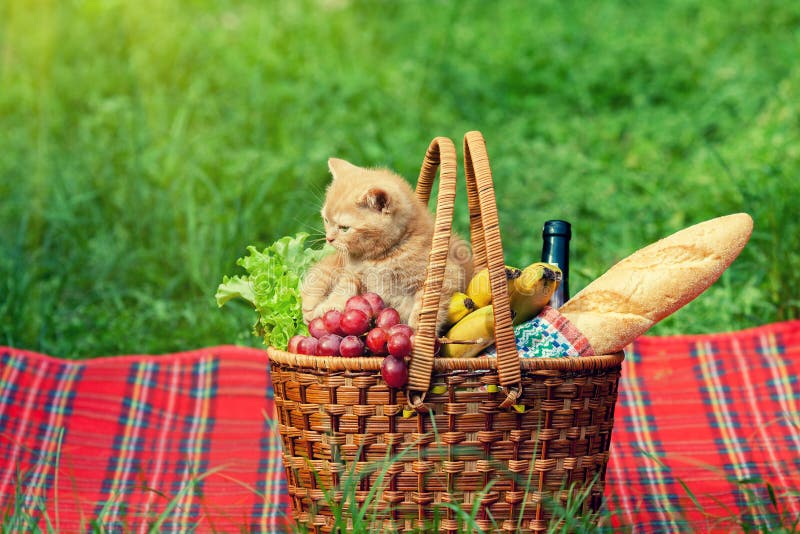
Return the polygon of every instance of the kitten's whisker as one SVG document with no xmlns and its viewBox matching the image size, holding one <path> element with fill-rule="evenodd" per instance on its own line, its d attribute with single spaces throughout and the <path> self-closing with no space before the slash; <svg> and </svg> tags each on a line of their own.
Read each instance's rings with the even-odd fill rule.
<svg viewBox="0 0 800 534">
<path fill-rule="evenodd" d="M 315 184 L 310 184 L 308 192 L 310 193 L 313 198 L 317 200 L 317 204 L 321 206 L 324 204 L 325 196 L 325 191 L 316 187 Z"/>
<path fill-rule="evenodd" d="M 322 239 L 326 238 L 326 232 L 323 230 L 318 229 L 314 228 L 315 229 L 304 229 L 309 235 L 311 238 L 318 239 Z"/>
<path fill-rule="evenodd" d="M 321 192 L 315 192 L 311 191 L 311 196 L 317 201 L 316 204 L 322 206 L 324 203 L 325 198 L 323 193 Z"/>
<path fill-rule="evenodd" d="M 291 218 L 302 230 L 307 232 L 311 234 L 320 234 L 324 235 L 325 232 L 324 227 L 318 226 L 317 224 L 311 223 L 307 220 L 296 217 Z"/>
</svg>

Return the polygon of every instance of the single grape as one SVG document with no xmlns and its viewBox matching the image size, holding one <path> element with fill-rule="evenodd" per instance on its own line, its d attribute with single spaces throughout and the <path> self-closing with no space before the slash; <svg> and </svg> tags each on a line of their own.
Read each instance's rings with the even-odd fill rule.
<svg viewBox="0 0 800 534">
<path fill-rule="evenodd" d="M 345 312 L 356 309 L 362 311 L 369 318 L 373 318 L 373 309 L 369 302 L 364 297 L 360 295 L 356 295 L 348 299 L 345 308 Z"/>
<path fill-rule="evenodd" d="M 402 333 L 409 337 L 409 338 L 415 334 L 414 330 L 409 326 L 403 323 L 394 325 L 388 329 L 390 335 L 397 333 Z"/>
<path fill-rule="evenodd" d="M 287 351 L 293 353 L 298 353 L 298 349 L 299 343 L 306 337 L 302 335 L 295 335 L 288 341 Z"/>
<path fill-rule="evenodd" d="M 372 309 L 373 316 L 377 316 L 381 310 L 385 308 L 385 303 L 381 296 L 376 293 L 372 292 L 366 292 L 361 295 L 370 305 Z"/>
<path fill-rule="evenodd" d="M 411 354 L 412 346 L 409 336 L 403 332 L 397 332 L 392 334 L 391 333 L 387 343 L 387 349 L 389 354 L 397 358 L 402 358 Z"/>
<path fill-rule="evenodd" d="M 405 386 L 408 379 L 408 370 L 405 362 L 403 359 L 392 356 L 387 356 L 383 361 L 381 367 L 381 376 L 389 387 L 396 388 L 401 388 Z"/>
<path fill-rule="evenodd" d="M 318 317 L 311 320 L 308 326 L 309 332 L 312 336 L 318 339 L 325 335 L 330 333 L 321 317 Z"/>
<path fill-rule="evenodd" d="M 372 354 L 379 355 L 383 355 L 387 354 L 387 343 L 389 336 L 386 330 L 379 327 L 375 327 L 369 331 L 366 337 L 366 345 Z"/>
<path fill-rule="evenodd" d="M 307 337 L 300 341 L 298 348 L 298 353 L 308 355 L 316 355 L 319 342 L 318 339 L 311 337 Z"/>
<path fill-rule="evenodd" d="M 343 313 L 340 324 L 341 328 L 346 334 L 358 336 L 366 332 L 370 326 L 368 317 L 364 312 L 359 309 L 349 309 Z"/>
<path fill-rule="evenodd" d="M 341 324 L 342 312 L 335 309 L 327 311 L 322 317 L 325 327 L 329 333 L 335 334 L 341 336 L 345 335 L 345 333 L 341 328 Z"/>
<path fill-rule="evenodd" d="M 340 345 L 343 338 L 341 336 L 334 334 L 327 334 L 319 338 L 319 343 L 317 349 L 317 354 L 320 355 L 335 356 L 339 355 Z"/>
<path fill-rule="evenodd" d="M 347 357 L 355 357 L 363 355 L 364 349 L 364 345 L 360 338 L 354 335 L 348 335 L 342 339 L 339 348 L 340 356 Z"/>
<path fill-rule="evenodd" d="M 376 326 L 381 328 L 388 329 L 397 324 L 400 323 L 400 316 L 396 309 L 388 307 L 380 311 L 376 318 L 375 323 Z"/>
</svg>

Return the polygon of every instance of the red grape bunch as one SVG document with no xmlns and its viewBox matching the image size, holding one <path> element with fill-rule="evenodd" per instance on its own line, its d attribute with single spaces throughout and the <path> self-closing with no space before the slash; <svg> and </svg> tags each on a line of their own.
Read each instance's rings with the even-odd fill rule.
<svg viewBox="0 0 800 534">
<path fill-rule="evenodd" d="M 401 389 L 407 383 L 408 371 L 405 358 L 411 354 L 414 335 L 413 328 L 401 322 L 400 316 L 396 309 L 386 306 L 382 298 L 376 293 L 370 292 L 349 298 L 343 311 L 333 309 L 311 320 L 308 326 L 310 336 L 295 335 L 289 341 L 287 350 L 293 353 L 309 355 L 352 357 L 367 356 L 385 356 L 381 366 L 381 375 L 388 386 Z"/>
</svg>

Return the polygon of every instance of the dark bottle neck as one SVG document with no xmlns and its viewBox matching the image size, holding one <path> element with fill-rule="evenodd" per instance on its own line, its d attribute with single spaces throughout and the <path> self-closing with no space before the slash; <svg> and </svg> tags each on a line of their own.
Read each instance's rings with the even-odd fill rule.
<svg viewBox="0 0 800 534">
<path fill-rule="evenodd" d="M 562 280 L 551 300 L 550 305 L 557 308 L 569 299 L 569 243 L 571 236 L 571 226 L 567 221 L 554 220 L 545 222 L 542 235 L 543 239 L 542 261 L 556 265 L 562 270 Z"/>
</svg>

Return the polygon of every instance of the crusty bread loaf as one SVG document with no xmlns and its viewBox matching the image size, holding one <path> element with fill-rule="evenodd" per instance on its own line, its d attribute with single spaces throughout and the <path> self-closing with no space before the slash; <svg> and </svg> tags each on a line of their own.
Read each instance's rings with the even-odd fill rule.
<svg viewBox="0 0 800 534">
<path fill-rule="evenodd" d="M 753 223 L 749 214 L 740 213 L 716 218 L 688 227 L 635 252 L 612 267 L 562 306 L 559 311 L 571 321 L 588 339 L 596 354 L 610 354 L 620 350 L 659 321 L 685 305 L 714 283 L 739 254 L 751 235 Z"/>
</svg>

